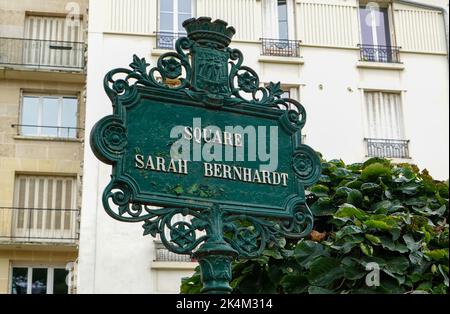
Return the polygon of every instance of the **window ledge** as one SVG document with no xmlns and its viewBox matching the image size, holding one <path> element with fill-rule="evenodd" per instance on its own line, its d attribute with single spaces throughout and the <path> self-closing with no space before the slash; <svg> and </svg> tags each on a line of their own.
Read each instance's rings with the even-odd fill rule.
<svg viewBox="0 0 450 314">
<path fill-rule="evenodd" d="M 191 270 L 193 271 L 198 266 L 198 262 L 169 262 L 153 261 L 151 264 L 151 269 L 162 270 Z"/>
<path fill-rule="evenodd" d="M 405 67 L 403 63 L 392 63 L 374 62 L 362 61 L 358 61 L 356 66 L 358 67 L 356 68 L 367 68 L 374 69 L 393 70 L 404 70 Z"/>
<path fill-rule="evenodd" d="M 151 55 L 154 56 L 160 56 L 166 53 L 170 52 L 174 52 L 174 48 L 173 50 L 165 49 L 164 49 L 154 48 L 156 49 L 152 49 Z"/>
<path fill-rule="evenodd" d="M 275 56 L 271 56 L 261 55 L 258 60 L 263 63 L 277 63 L 292 64 L 296 64 L 300 65 L 304 64 L 304 60 L 303 57 L 293 57 Z"/>
<path fill-rule="evenodd" d="M 81 143 L 82 141 L 82 139 L 78 138 L 67 138 L 49 137 L 29 136 L 16 135 L 16 136 L 12 137 L 16 140 L 20 140 L 39 141 L 44 141 L 63 142 L 72 142 Z"/>
</svg>

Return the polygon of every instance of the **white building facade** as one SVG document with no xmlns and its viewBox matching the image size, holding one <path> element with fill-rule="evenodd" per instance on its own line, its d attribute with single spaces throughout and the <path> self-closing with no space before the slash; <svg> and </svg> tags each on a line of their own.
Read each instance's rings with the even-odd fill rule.
<svg viewBox="0 0 450 314">
<path fill-rule="evenodd" d="M 86 144 L 94 123 L 112 112 L 111 104 L 103 90 L 103 77 L 110 69 L 129 66 L 134 53 L 154 65 L 161 54 L 171 50 L 175 39 L 183 35 L 182 21 L 192 17 L 207 16 L 224 20 L 236 28 L 237 32 L 230 47 L 241 49 L 245 58 L 244 63 L 258 73 L 263 84 L 280 81 L 285 92 L 302 103 L 308 114 L 304 141 L 322 153 L 326 159 L 341 158 L 347 163 L 361 162 L 372 156 L 386 157 L 398 162 L 409 162 L 428 169 L 431 175 L 438 179 L 448 179 L 449 142 L 448 1 L 439 0 L 416 2 L 404 1 L 306 0 L 99 0 L 90 2 L 89 15 L 88 61 L 86 119 Z M 86 146 L 84 162 L 84 178 L 78 273 L 78 293 L 159 293 L 178 292 L 181 277 L 190 275 L 196 265 L 187 258 L 180 258 L 169 254 L 159 247 L 158 242 L 150 237 L 143 238 L 141 225 L 126 224 L 113 220 L 104 212 L 101 202 L 102 191 L 109 181 L 110 167 L 97 160 L 90 149 Z"/>
</svg>

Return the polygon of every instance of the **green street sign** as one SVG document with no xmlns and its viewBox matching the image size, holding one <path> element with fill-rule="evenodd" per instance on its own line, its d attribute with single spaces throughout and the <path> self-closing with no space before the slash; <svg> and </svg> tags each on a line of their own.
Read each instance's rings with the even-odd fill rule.
<svg viewBox="0 0 450 314">
<path fill-rule="evenodd" d="M 176 40 L 176 51 L 163 54 L 152 69 L 145 60 L 134 56 L 129 69 L 114 69 L 107 74 L 104 81 L 105 90 L 112 102 L 113 114 L 102 119 L 94 126 L 91 135 L 91 147 L 98 159 L 112 166 L 111 181 L 104 191 L 103 204 L 107 213 L 114 218 L 126 222 L 144 222 L 144 235 L 160 236 L 165 246 L 174 253 L 191 254 L 200 262 L 205 293 L 229 293 L 231 276 L 230 262 L 237 257 L 255 257 L 261 254 L 268 243 L 273 242 L 281 235 L 292 237 L 304 237 L 312 230 L 313 218 L 306 204 L 305 187 L 314 184 L 320 176 L 320 161 L 313 149 L 301 143 L 301 131 L 306 121 L 306 112 L 302 105 L 293 99 L 283 98 L 280 83 L 272 83 L 262 87 L 255 71 L 243 65 L 243 56 L 240 51 L 228 47 L 236 30 L 223 21 L 203 17 L 184 21 L 187 36 Z"/>
</svg>

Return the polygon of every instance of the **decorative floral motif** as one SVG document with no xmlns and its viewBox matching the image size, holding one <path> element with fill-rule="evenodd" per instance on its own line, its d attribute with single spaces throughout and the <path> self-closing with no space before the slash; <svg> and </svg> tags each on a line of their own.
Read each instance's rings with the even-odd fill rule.
<svg viewBox="0 0 450 314">
<path fill-rule="evenodd" d="M 238 75 L 238 85 L 243 91 L 248 92 L 254 92 L 257 88 L 258 90 L 258 78 L 250 73 L 251 72 L 247 71 L 242 74 Z"/>
<path fill-rule="evenodd" d="M 294 156 L 293 160 L 294 170 L 300 177 L 308 177 L 311 173 L 313 169 L 313 162 L 309 156 L 304 153 L 299 153 Z"/>
<path fill-rule="evenodd" d="M 122 151 L 125 147 L 127 144 L 127 138 L 126 131 L 125 127 L 116 124 L 112 124 L 114 125 L 111 125 L 105 129 L 103 135 L 105 143 L 106 143 L 107 147 L 114 151 Z"/>
<path fill-rule="evenodd" d="M 183 248 L 187 247 L 191 243 L 195 241 L 195 230 L 193 230 L 191 225 L 189 223 L 183 222 L 178 222 L 173 225 L 173 226 L 170 233 L 171 239 L 171 241 L 178 245 L 179 247 Z"/>
<path fill-rule="evenodd" d="M 175 79 L 182 75 L 182 67 L 181 63 L 174 58 L 173 57 L 168 59 L 164 59 L 161 61 L 164 68 L 160 69 L 162 73 L 164 73 L 167 78 L 171 79 Z"/>
<path fill-rule="evenodd" d="M 259 248 L 258 241 L 259 234 L 247 228 L 243 228 L 237 233 L 236 237 L 236 241 L 239 247 L 243 250 L 248 254 L 254 253 L 254 252 L 258 251 Z"/>
</svg>

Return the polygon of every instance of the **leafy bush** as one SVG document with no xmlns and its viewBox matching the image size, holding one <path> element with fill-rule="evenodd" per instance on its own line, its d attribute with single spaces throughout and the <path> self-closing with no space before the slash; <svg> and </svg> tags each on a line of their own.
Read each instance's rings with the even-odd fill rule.
<svg viewBox="0 0 450 314">
<path fill-rule="evenodd" d="M 339 160 L 323 162 L 323 171 L 319 183 L 309 189 L 308 203 L 315 216 L 315 229 L 308 238 L 296 241 L 282 239 L 282 246 L 271 245 L 260 258 L 236 261 L 233 265 L 233 279 L 231 283 L 235 293 L 434 293 L 441 294 L 449 292 L 449 229 L 447 220 L 449 207 L 449 184 L 433 180 L 425 169 L 421 173 L 417 167 L 407 164 L 394 165 L 387 160 L 375 158 L 363 163 L 348 165 Z M 182 279 L 181 293 L 198 293 L 201 288 L 199 268 L 191 278 Z M 379 286 L 376 282 L 377 268 L 379 269 Z"/>
</svg>

